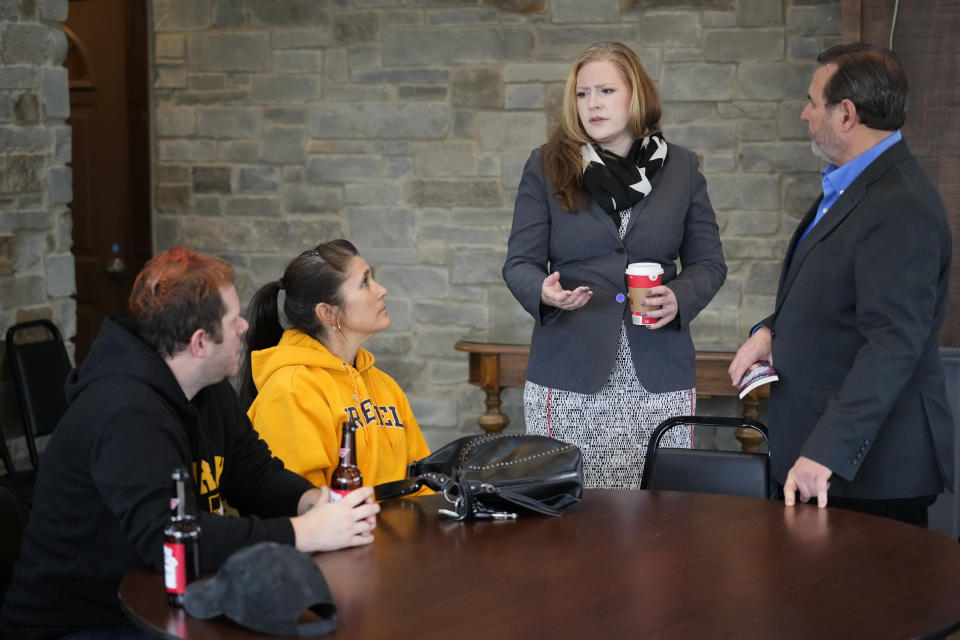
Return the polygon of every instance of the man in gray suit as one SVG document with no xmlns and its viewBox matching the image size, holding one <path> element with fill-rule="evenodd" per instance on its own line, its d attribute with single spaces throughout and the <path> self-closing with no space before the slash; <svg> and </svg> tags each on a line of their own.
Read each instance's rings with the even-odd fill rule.
<svg viewBox="0 0 960 640">
<path fill-rule="evenodd" d="M 814 151 L 829 163 L 823 172 L 823 192 L 796 229 L 783 264 L 774 312 L 760 323 L 739 350 L 729 370 L 734 385 L 755 362 L 772 362 L 781 378 L 771 386 L 768 417 L 774 476 L 782 484 L 786 506 L 816 497 L 820 507 L 834 505 L 927 526 L 927 508 L 952 480 L 952 423 L 938 351 L 938 332 L 945 314 L 952 243 L 942 201 L 898 131 L 904 122 L 908 80 L 892 51 L 862 44 L 832 46 L 820 54 L 801 118 L 808 123 Z"/>
</svg>

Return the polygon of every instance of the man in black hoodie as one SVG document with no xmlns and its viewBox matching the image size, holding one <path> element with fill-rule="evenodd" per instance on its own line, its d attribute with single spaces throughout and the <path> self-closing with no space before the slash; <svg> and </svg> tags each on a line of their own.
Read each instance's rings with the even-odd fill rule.
<svg viewBox="0 0 960 640">
<path fill-rule="evenodd" d="M 202 571 L 213 571 L 235 550 L 262 541 L 289 543 L 304 551 L 323 551 L 371 542 L 378 504 L 372 503 L 372 488 L 364 487 L 331 504 L 328 491 L 285 469 L 254 432 L 227 379 L 235 375 L 247 323 L 241 315 L 229 263 L 176 246 L 150 260 L 138 276 L 130 298 L 130 321 L 107 318 L 85 361 L 71 373 L 66 386 L 69 408 L 50 439 L 42 460 L 20 558 L 0 612 L 0 635 L 6 638 L 98 637 L 135 632 L 120 609 L 117 593 L 123 573 L 140 562 L 163 570 L 162 533 L 168 520 L 172 469 L 189 467 L 196 483 L 201 525 L 200 558 Z M 224 501 L 242 515 L 224 515 Z"/>
</svg>

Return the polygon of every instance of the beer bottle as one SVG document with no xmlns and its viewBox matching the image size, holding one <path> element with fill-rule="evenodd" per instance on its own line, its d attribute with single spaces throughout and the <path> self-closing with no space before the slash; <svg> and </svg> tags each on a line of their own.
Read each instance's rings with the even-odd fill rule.
<svg viewBox="0 0 960 640">
<path fill-rule="evenodd" d="M 175 468 L 172 473 L 172 491 L 170 503 L 170 520 L 164 531 L 163 555 L 164 559 L 164 576 L 169 605 L 182 606 L 187 583 L 199 577 L 199 547 L 200 527 L 197 514 L 192 483 L 189 471 L 185 468 Z"/>
<path fill-rule="evenodd" d="M 360 488 L 363 484 L 362 475 L 357 465 L 355 439 L 356 425 L 351 419 L 343 423 L 338 465 L 331 478 L 331 501 L 339 500 L 350 491 Z"/>
</svg>

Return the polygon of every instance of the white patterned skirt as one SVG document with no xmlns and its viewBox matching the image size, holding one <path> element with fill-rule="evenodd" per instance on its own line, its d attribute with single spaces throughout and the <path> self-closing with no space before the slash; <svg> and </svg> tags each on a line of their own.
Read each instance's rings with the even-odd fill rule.
<svg viewBox="0 0 960 640">
<path fill-rule="evenodd" d="M 527 433 L 549 436 L 579 446 L 583 456 L 585 488 L 639 489 L 648 442 L 654 429 L 666 418 L 683 415 L 695 415 L 695 388 L 657 394 L 647 391 L 637 379 L 626 334 L 626 327 L 622 325 L 616 360 L 610 376 L 598 392 L 587 394 L 548 388 L 527 380 L 524 391 L 524 407 Z M 671 430 L 660 443 L 665 447 L 689 448 L 691 444 L 691 428 L 678 427 Z"/>
</svg>

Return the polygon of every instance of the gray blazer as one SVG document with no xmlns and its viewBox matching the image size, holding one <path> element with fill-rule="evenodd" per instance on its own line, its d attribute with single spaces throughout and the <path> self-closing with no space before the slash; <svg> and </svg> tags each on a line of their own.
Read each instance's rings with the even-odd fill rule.
<svg viewBox="0 0 960 640">
<path fill-rule="evenodd" d="M 885 151 L 852 183 L 798 247 L 797 238 L 815 214 L 819 201 L 812 207 L 794 235 L 782 270 L 774 314 L 762 322 L 772 330 L 772 355 L 781 380 L 772 384 L 768 412 L 774 475 L 781 483 L 800 454 L 832 469 L 830 495 L 871 499 L 905 498 L 936 494 L 953 484 L 953 427 L 938 350 L 938 333 L 945 314 L 952 242 L 942 200 L 902 140 Z"/>
<path fill-rule="evenodd" d="M 666 164 L 652 177 L 653 192 L 634 207 L 623 241 L 609 215 L 596 203 L 574 214 L 565 210 L 553 196 L 554 189 L 545 179 L 539 148 L 527 160 L 517 196 L 507 256 L 502 272 L 509 289 L 528 313 L 535 319 L 526 379 L 544 386 L 584 393 L 597 392 L 613 370 L 621 324 L 625 322 L 638 379 L 649 392 L 665 392 L 695 387 L 695 354 L 688 324 L 712 298 L 725 280 L 726 270 L 715 215 L 708 198 L 705 181 L 697 168 L 697 157 L 690 151 L 670 144 Z M 676 294 L 679 312 L 673 323 L 655 331 L 631 324 L 625 270 L 629 262 L 656 261 L 664 267 L 663 282 Z M 557 270 L 565 290 L 587 284 L 595 294 L 582 309 L 564 311 L 541 304 L 541 286 L 545 276 Z M 678 273 L 677 260 L 683 265 Z"/>
</svg>

